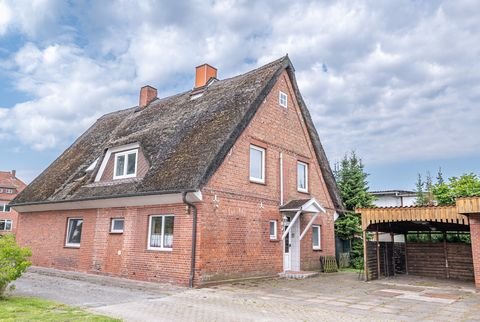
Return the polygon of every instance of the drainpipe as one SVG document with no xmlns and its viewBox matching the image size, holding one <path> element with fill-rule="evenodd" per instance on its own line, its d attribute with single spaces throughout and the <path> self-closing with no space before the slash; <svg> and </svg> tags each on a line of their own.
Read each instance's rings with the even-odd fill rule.
<svg viewBox="0 0 480 322">
<path fill-rule="evenodd" d="M 192 203 L 188 201 L 186 197 L 188 192 L 184 191 L 182 195 L 182 199 L 184 203 L 188 206 L 192 208 L 193 213 L 192 232 L 191 258 L 191 265 L 189 283 L 189 288 L 193 288 L 194 279 L 195 275 L 195 260 L 196 252 L 197 222 L 197 207 Z"/>
<path fill-rule="evenodd" d="M 284 203 L 284 192 L 283 175 L 283 153 L 281 152 L 279 157 L 280 177 L 280 205 L 283 205 Z"/>
</svg>

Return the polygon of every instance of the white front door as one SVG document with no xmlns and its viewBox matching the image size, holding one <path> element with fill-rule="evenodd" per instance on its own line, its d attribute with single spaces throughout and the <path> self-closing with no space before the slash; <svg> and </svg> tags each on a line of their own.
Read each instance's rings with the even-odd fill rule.
<svg viewBox="0 0 480 322">
<path fill-rule="evenodd" d="M 289 232 L 286 236 L 284 240 L 284 252 L 283 256 L 284 266 L 284 271 L 292 270 L 295 271 L 300 271 L 300 222 L 299 218 L 293 225 Z M 284 224 L 284 230 L 287 228 L 291 221 L 291 217 L 287 217 L 287 220 Z"/>
<path fill-rule="evenodd" d="M 291 236 L 291 231 L 289 231 L 284 240 L 283 264 L 284 270 L 284 271 L 288 271 L 291 270 L 291 242 L 290 244 Z M 292 217 L 287 217 L 287 219 L 284 223 L 284 231 L 286 230 L 290 222 L 291 218 Z"/>
</svg>

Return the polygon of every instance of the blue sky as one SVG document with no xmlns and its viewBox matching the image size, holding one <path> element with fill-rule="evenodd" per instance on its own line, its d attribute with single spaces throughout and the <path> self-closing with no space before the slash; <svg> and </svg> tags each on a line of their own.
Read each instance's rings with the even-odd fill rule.
<svg viewBox="0 0 480 322">
<path fill-rule="evenodd" d="M 194 66 L 207 62 L 219 68 L 219 78 L 225 78 L 247 71 L 288 53 L 294 63 L 299 84 L 331 163 L 340 160 L 345 153 L 355 150 L 365 163 L 372 189 L 413 189 L 417 173 L 436 172 L 441 166 L 445 177 L 471 172 L 480 173 L 480 112 L 477 105 L 480 100 L 480 7 L 476 1 L 296 1 L 121 1 L 0 0 L 0 162 L 0 170 L 16 169 L 19 176 L 29 183 L 102 114 L 136 105 L 140 86 L 149 84 L 158 88 L 160 97 L 189 89 L 193 86 Z"/>
</svg>

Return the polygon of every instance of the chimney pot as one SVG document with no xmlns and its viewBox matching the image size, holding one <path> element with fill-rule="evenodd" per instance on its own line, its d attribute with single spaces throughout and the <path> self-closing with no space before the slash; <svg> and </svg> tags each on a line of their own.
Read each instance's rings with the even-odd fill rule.
<svg viewBox="0 0 480 322">
<path fill-rule="evenodd" d="M 157 89 L 151 86 L 147 85 L 141 88 L 140 92 L 139 103 L 139 107 L 143 108 L 144 107 L 145 107 L 157 98 Z"/>
<path fill-rule="evenodd" d="M 15 179 L 16 175 L 16 170 L 12 170 L 11 173 L 13 178 L 14 177 Z"/>
<path fill-rule="evenodd" d="M 217 69 L 207 64 L 206 64 L 201 65 L 196 67 L 195 88 L 204 87 L 211 78 L 216 78 L 217 76 Z"/>
</svg>

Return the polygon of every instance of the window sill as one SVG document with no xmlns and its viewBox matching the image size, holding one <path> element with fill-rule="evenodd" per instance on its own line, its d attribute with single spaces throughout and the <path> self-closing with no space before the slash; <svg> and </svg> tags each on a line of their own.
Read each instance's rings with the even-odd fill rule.
<svg viewBox="0 0 480 322">
<path fill-rule="evenodd" d="M 172 252 L 173 250 L 173 248 L 147 248 L 147 251 L 156 252 Z"/>
<path fill-rule="evenodd" d="M 312 248 L 313 251 L 322 251 L 322 248 Z"/>
<path fill-rule="evenodd" d="M 65 245 L 64 248 L 76 249 L 80 249 L 80 245 Z"/>
<path fill-rule="evenodd" d="M 307 190 L 303 190 L 297 189 L 297 192 L 305 194 L 309 194 L 309 191 Z"/>
<path fill-rule="evenodd" d="M 135 178 L 137 177 L 136 173 L 135 175 L 119 176 L 115 176 L 113 177 L 113 181 L 118 180 L 124 179 Z"/>
<path fill-rule="evenodd" d="M 120 234 L 123 234 L 123 231 L 111 231 L 108 233 L 118 235 Z"/>
<path fill-rule="evenodd" d="M 250 183 L 252 183 L 262 185 L 266 185 L 265 181 L 263 181 L 259 180 L 251 178 L 249 179 Z"/>
</svg>

